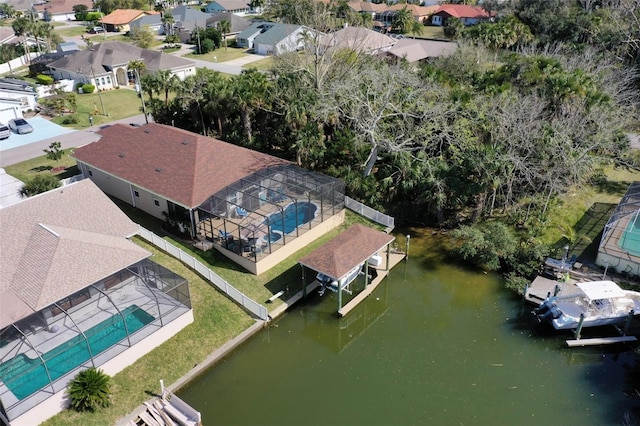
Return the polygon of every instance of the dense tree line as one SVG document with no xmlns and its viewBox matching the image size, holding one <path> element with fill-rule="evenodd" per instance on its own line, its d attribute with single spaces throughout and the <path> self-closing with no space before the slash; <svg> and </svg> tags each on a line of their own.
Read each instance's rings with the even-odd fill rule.
<svg viewBox="0 0 640 426">
<path fill-rule="evenodd" d="M 403 222 L 453 226 L 496 218 L 531 237 L 554 199 L 598 176 L 603 166 L 622 156 L 629 146 L 624 133 L 638 123 L 638 77 L 635 66 L 637 51 L 632 38 L 613 52 L 606 43 L 615 31 L 619 40 L 633 29 L 635 24 L 616 25 L 622 14 L 605 7 L 589 11 L 590 2 L 548 2 L 557 9 L 551 25 L 533 12 L 553 13 L 536 7 L 538 1 L 520 0 L 511 12 L 502 11 L 498 21 L 462 29 L 457 54 L 418 66 L 343 49 L 323 49 L 319 32 L 306 32 L 307 51 L 277 56 L 269 75 L 251 69 L 229 79 L 209 70 L 198 70 L 197 75 L 181 82 L 163 74 L 145 77 L 143 88 L 152 97 L 150 107 L 157 122 L 179 125 L 235 143 L 292 160 L 303 167 L 337 176 L 347 181 L 349 194 L 375 207 L 388 211 Z M 336 10 L 317 2 L 281 0 L 270 3 L 269 13 L 279 15 L 284 22 L 304 22 L 309 28 L 334 29 Z M 585 32 L 595 32 L 585 21 L 576 29 L 575 17 L 585 15 L 611 35 L 586 38 Z"/>
</svg>

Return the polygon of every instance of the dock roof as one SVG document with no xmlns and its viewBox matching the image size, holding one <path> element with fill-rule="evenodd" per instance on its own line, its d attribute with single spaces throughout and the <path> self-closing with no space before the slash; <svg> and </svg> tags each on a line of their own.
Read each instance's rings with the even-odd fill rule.
<svg viewBox="0 0 640 426">
<path fill-rule="evenodd" d="M 299 260 L 300 264 L 337 280 L 345 275 L 356 266 L 364 262 L 393 241 L 396 237 L 385 233 L 359 224 L 355 224 L 316 250 Z"/>
</svg>

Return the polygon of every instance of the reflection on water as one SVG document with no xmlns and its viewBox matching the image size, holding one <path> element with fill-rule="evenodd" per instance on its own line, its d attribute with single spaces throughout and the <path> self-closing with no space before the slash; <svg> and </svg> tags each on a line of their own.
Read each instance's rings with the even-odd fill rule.
<svg viewBox="0 0 640 426">
<path fill-rule="evenodd" d="M 491 275 L 474 273 L 444 264 L 434 249 L 440 242 L 428 232 L 423 235 L 412 234 L 410 259 L 399 266 L 363 304 L 342 319 L 336 318 L 336 296 L 332 293 L 311 295 L 305 305 L 298 306 L 177 394 L 202 412 L 205 424 L 244 425 L 311 425 L 516 424 L 520 425 L 559 424 L 623 424 L 627 415 L 632 419 L 640 405 L 628 380 L 630 373 L 637 370 L 635 353 L 614 348 L 566 348 L 564 335 L 536 326 L 529 312 L 531 308 L 503 290 L 500 282 Z"/>
</svg>

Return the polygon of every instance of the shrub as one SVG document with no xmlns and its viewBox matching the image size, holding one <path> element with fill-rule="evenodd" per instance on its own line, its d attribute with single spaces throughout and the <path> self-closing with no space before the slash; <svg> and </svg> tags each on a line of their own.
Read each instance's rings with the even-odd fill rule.
<svg viewBox="0 0 640 426">
<path fill-rule="evenodd" d="M 111 402 L 110 377 L 101 370 L 92 367 L 78 373 L 74 379 L 69 384 L 67 388 L 67 392 L 71 401 L 70 406 L 77 411 L 95 411 L 96 409 L 109 406 Z"/>
<path fill-rule="evenodd" d="M 54 83 L 54 79 L 50 76 L 39 74 L 36 76 L 36 80 L 39 84 L 46 85 L 51 85 Z"/>
<path fill-rule="evenodd" d="M 77 117 L 73 115 L 69 115 L 71 116 L 67 116 L 63 119 L 62 124 L 68 125 L 77 124 L 79 121 Z"/>
<path fill-rule="evenodd" d="M 23 187 L 20 190 L 20 195 L 25 198 L 33 196 L 56 188 L 60 187 L 60 180 L 56 176 L 46 173 L 48 174 L 39 174 L 29 181 L 25 183 Z"/>
<path fill-rule="evenodd" d="M 82 87 L 83 92 L 86 93 L 93 93 L 95 90 L 95 86 L 91 84 L 83 84 Z"/>
</svg>

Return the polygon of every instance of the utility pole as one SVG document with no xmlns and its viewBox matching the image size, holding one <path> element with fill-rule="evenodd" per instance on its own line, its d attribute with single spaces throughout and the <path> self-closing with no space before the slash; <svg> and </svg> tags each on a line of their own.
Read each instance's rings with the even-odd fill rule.
<svg viewBox="0 0 640 426">
<path fill-rule="evenodd" d="M 98 86 L 94 71 L 92 66 L 90 65 L 91 66 L 91 70 L 95 85 L 101 105 L 103 111 L 103 115 L 108 116 L 104 104 L 101 94 L 101 92 Z"/>
</svg>

